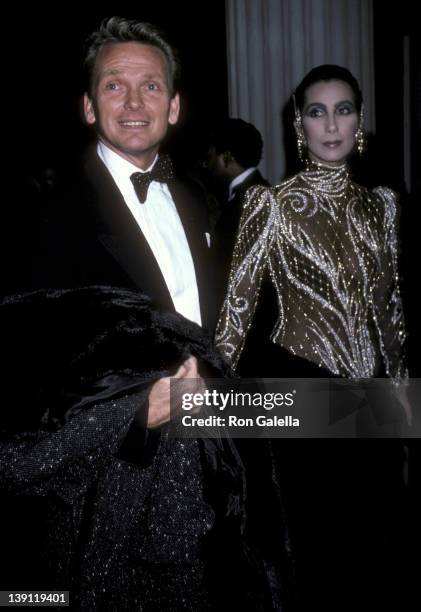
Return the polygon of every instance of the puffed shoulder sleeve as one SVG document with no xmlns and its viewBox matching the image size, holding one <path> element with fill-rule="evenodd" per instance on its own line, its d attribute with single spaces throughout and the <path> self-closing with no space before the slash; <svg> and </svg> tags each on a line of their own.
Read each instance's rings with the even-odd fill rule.
<svg viewBox="0 0 421 612">
<path fill-rule="evenodd" d="M 272 209 L 276 203 L 272 189 L 265 187 L 260 186 L 249 189 L 246 193 L 245 203 L 239 225 L 239 230 L 234 248 L 227 292 L 220 314 L 216 334 L 216 344 L 224 359 L 235 369 L 242 351 L 247 333 L 251 323 L 256 306 L 263 275 L 267 263 L 273 231 Z"/>
<path fill-rule="evenodd" d="M 408 377 L 404 361 L 404 344 L 406 336 L 405 326 L 399 282 L 398 259 L 398 234 L 397 230 L 398 210 L 398 202 L 396 194 L 390 189 L 383 187 L 379 187 L 373 190 L 383 203 L 384 217 L 384 233 L 380 258 L 380 270 L 379 281 L 374 289 L 373 300 L 374 317 L 378 330 L 382 355 L 387 375 L 391 377 L 397 383 Z"/>
</svg>

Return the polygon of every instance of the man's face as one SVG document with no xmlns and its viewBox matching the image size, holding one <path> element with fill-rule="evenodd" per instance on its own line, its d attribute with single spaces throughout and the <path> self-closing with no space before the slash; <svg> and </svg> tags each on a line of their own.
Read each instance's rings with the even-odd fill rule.
<svg viewBox="0 0 421 612">
<path fill-rule="evenodd" d="M 171 98 L 170 93 L 166 60 L 160 49 L 150 45 L 134 42 L 108 44 L 100 52 L 96 60 L 92 98 L 85 94 L 84 99 L 84 114 L 88 124 L 95 124 L 100 140 L 124 158 L 145 170 L 152 162 L 167 132 L 168 124 L 176 124 L 179 113 L 179 98 L 178 94 Z"/>
<path fill-rule="evenodd" d="M 226 164 L 224 160 L 224 153 L 217 154 L 214 146 L 210 146 L 207 152 L 206 157 L 206 167 L 209 173 L 213 180 L 221 182 L 229 182 L 230 178 L 227 172 Z"/>
</svg>

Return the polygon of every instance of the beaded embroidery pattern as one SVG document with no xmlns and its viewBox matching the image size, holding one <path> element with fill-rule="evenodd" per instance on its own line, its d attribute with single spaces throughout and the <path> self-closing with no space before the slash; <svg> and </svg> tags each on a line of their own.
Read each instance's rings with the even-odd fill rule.
<svg viewBox="0 0 421 612">
<path fill-rule="evenodd" d="M 351 179 L 346 165 L 331 167 L 309 161 L 304 171 L 272 188 L 256 187 L 248 191 L 233 257 L 228 289 L 217 328 L 216 342 L 224 357 L 233 367 L 237 365 L 256 306 L 263 273 L 268 270 L 277 293 L 279 317 L 271 340 L 297 355 L 326 368 L 334 374 L 351 378 L 365 378 L 374 376 L 381 361 L 388 376 L 399 378 L 403 376 L 402 349 L 405 333 L 397 273 L 396 196 L 389 188 L 378 188 L 371 191 L 356 184 Z"/>
</svg>

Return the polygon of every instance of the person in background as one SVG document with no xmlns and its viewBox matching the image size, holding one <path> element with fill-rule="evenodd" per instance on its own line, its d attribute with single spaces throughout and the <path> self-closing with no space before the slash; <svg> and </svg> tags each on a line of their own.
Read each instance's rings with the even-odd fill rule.
<svg viewBox="0 0 421 612">
<path fill-rule="evenodd" d="M 230 118 L 218 124 L 211 134 L 207 157 L 206 165 L 220 198 L 221 212 L 214 231 L 215 242 L 219 260 L 220 284 L 225 293 L 227 284 L 232 255 L 246 192 L 249 188 L 258 185 L 270 186 L 257 169 L 262 157 L 263 142 L 259 131 L 251 124 L 239 118 Z"/>
</svg>

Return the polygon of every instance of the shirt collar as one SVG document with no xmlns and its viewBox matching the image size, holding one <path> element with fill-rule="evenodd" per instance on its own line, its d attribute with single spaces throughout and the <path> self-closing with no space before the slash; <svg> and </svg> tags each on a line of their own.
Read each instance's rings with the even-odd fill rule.
<svg viewBox="0 0 421 612">
<path fill-rule="evenodd" d="M 157 154 L 151 165 L 145 170 L 139 168 L 111 149 L 101 141 L 98 141 L 97 150 L 98 155 L 112 174 L 113 175 L 130 177 L 135 172 L 140 172 L 142 173 L 150 171 L 156 163 L 159 154 Z"/>
<path fill-rule="evenodd" d="M 229 201 L 233 199 L 234 195 L 234 189 L 244 182 L 247 177 L 255 171 L 258 169 L 255 167 L 250 167 L 240 174 L 233 179 L 229 186 L 229 192 L 228 199 Z"/>
</svg>

